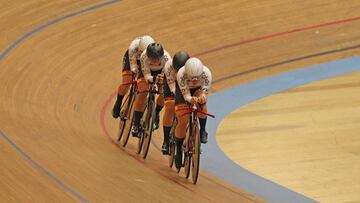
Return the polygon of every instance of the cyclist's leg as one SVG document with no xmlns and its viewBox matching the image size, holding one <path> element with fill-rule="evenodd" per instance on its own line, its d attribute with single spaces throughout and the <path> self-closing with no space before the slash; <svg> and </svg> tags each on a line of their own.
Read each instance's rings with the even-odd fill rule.
<svg viewBox="0 0 360 203">
<path fill-rule="evenodd" d="M 162 94 L 158 96 L 156 102 L 157 106 L 156 104 L 155 115 L 155 120 L 153 128 L 155 130 L 159 128 L 160 118 L 159 113 L 160 115 L 161 110 L 163 109 L 164 103 L 164 97 Z"/>
<path fill-rule="evenodd" d="M 166 79 L 163 86 L 164 90 L 165 110 L 163 117 L 163 130 L 164 138 L 162 147 L 162 151 L 164 154 L 168 154 L 169 152 L 169 143 L 170 133 L 173 123 L 173 121 L 175 110 L 174 111 L 175 105 L 174 96 L 171 92 L 167 84 Z"/>
<path fill-rule="evenodd" d="M 128 91 L 131 84 L 130 84 L 132 80 L 133 76 L 133 75 L 130 69 L 129 59 L 128 55 L 128 51 L 125 52 L 123 59 L 122 79 L 122 84 L 118 87 L 117 98 L 113 108 L 112 115 L 114 118 L 118 118 L 120 113 L 122 101 L 125 95 Z"/>
<path fill-rule="evenodd" d="M 198 116 L 200 127 L 200 135 L 201 143 L 207 143 L 208 135 L 207 131 L 206 130 L 206 126 L 207 116 L 204 114 L 199 113 Z M 207 111 L 207 107 L 206 103 L 199 106 L 201 107 L 201 111 L 206 113 Z M 196 96 L 200 96 L 200 94 L 203 94 L 200 89 L 196 91 L 195 91 L 194 95 Z"/>
<path fill-rule="evenodd" d="M 137 82 L 137 87 L 138 85 L 137 92 L 138 92 L 135 98 L 134 105 L 134 120 L 132 132 L 133 135 L 136 136 L 138 135 L 140 126 L 140 122 L 144 112 L 146 105 L 147 97 L 147 93 L 145 93 L 149 88 L 149 86 L 142 75 L 142 74 L 139 73 L 139 76 Z"/>
<path fill-rule="evenodd" d="M 175 130 L 175 140 L 177 148 L 175 159 L 176 168 L 180 168 L 182 164 L 182 146 L 184 139 L 186 136 L 186 132 L 187 126 L 189 122 L 189 115 L 184 113 L 188 113 L 188 106 L 186 103 L 179 87 L 176 84 L 175 103 L 175 107 L 176 115 L 178 119 L 178 123 Z"/>
</svg>

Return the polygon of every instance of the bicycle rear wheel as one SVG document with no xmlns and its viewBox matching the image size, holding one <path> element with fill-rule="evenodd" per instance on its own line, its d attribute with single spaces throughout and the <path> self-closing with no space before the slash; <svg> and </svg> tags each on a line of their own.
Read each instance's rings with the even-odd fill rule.
<svg viewBox="0 0 360 203">
<path fill-rule="evenodd" d="M 176 147 L 175 138 L 175 130 L 177 123 L 176 119 L 175 118 L 172 126 L 172 127 L 170 131 L 169 146 L 169 166 L 171 169 L 174 163 L 175 153 L 175 148 L 176 150 L 175 145 Z"/>
<path fill-rule="evenodd" d="M 201 144 L 200 143 L 200 139 L 199 128 L 197 123 L 194 123 L 191 130 L 192 132 L 192 141 L 193 145 L 192 150 L 192 180 L 193 184 L 196 184 L 198 177 L 200 165 L 200 148 Z"/>
<path fill-rule="evenodd" d="M 154 101 L 152 100 L 150 100 L 148 106 L 148 110 L 147 115 L 145 121 L 144 131 L 143 134 L 144 132 L 143 138 L 144 136 L 144 142 L 142 152 L 142 158 L 144 159 L 146 158 L 148 153 L 151 140 L 151 138 L 153 130 L 153 125 L 155 121 L 155 108 Z"/>
<path fill-rule="evenodd" d="M 185 174 L 185 178 L 188 178 L 190 174 L 191 158 L 191 154 L 189 152 L 188 146 L 187 148 L 186 146 L 186 150 L 184 154 L 184 164 Z"/>
</svg>

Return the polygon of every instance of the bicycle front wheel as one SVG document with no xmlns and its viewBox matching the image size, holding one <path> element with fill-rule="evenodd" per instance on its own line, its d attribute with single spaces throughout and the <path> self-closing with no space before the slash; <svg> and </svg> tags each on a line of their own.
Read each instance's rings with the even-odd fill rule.
<svg viewBox="0 0 360 203">
<path fill-rule="evenodd" d="M 142 127 L 139 134 L 138 144 L 136 153 L 139 154 L 140 154 L 141 150 L 142 151 L 144 140 L 144 129 L 146 126 L 146 121 L 148 118 L 148 109 L 146 106 L 144 113 L 146 115 L 145 120 L 142 120 L 141 125 Z"/>
<path fill-rule="evenodd" d="M 191 131 L 192 127 L 191 116 L 190 119 L 189 128 L 187 129 L 189 133 L 187 137 L 186 138 L 186 142 L 184 156 L 184 163 L 185 173 L 185 177 L 188 178 L 190 174 L 191 161 L 192 157 L 192 149 L 193 147 L 192 140 L 191 136 L 192 137 Z"/>
<path fill-rule="evenodd" d="M 144 132 L 143 137 L 144 135 L 144 142 L 142 152 L 142 157 L 144 160 L 147 156 L 149 150 L 151 139 L 152 134 L 153 130 L 153 125 L 155 121 L 155 107 L 154 102 L 155 101 L 151 100 L 149 102 L 147 115 L 145 121 Z"/>
<path fill-rule="evenodd" d="M 117 135 L 117 143 L 119 143 L 121 139 L 124 132 L 125 128 L 127 121 L 126 123 L 126 118 L 120 118 L 118 130 Z"/>
<path fill-rule="evenodd" d="M 200 143 L 200 139 L 199 128 L 197 123 L 194 123 L 191 130 L 192 132 L 192 141 L 193 145 L 192 150 L 192 180 L 193 184 L 196 184 L 198 177 L 200 165 L 200 148 L 201 144 Z"/>
<path fill-rule="evenodd" d="M 117 142 L 121 142 L 120 141 L 124 133 L 128 127 L 127 125 L 129 125 L 129 121 L 128 120 L 130 119 L 133 102 L 133 96 L 131 92 L 130 92 L 125 100 L 125 102 L 123 105 L 123 109 L 121 109 L 119 125 L 117 136 Z"/>
<path fill-rule="evenodd" d="M 136 96 L 132 95 L 131 96 L 128 101 L 128 111 L 126 113 L 126 120 L 130 120 L 125 123 L 122 138 L 121 143 L 122 141 L 122 146 L 125 147 L 127 145 L 131 131 L 132 125 L 133 125 L 134 117 L 133 108 L 135 97 Z"/>
</svg>

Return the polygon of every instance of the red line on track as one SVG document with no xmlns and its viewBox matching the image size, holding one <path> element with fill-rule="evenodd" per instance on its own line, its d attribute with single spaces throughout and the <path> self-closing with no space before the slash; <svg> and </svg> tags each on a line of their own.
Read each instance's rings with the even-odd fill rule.
<svg viewBox="0 0 360 203">
<path fill-rule="evenodd" d="M 331 25 L 335 25 L 350 22 L 360 20 L 360 16 L 359 16 L 357 17 L 356 17 L 345 19 L 319 24 L 291 30 L 272 34 L 259 37 L 251 39 L 233 43 L 231 44 L 225 45 L 211 49 L 205 51 L 200 53 L 194 54 L 194 56 L 200 56 L 205 55 L 225 49 L 230 48 L 231 48 L 245 44 L 268 39 L 282 36 L 287 35 L 292 33 L 296 33 L 314 29 L 319 28 L 326 27 Z"/>
</svg>

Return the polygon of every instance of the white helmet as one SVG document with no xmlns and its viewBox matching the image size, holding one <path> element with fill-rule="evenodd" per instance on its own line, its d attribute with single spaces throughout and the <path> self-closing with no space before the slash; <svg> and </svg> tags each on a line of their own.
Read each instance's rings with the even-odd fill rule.
<svg viewBox="0 0 360 203">
<path fill-rule="evenodd" d="M 150 44 L 155 42 L 153 38 L 152 37 L 148 35 L 145 35 L 141 37 L 139 44 L 139 49 L 142 51 L 146 50 L 147 46 Z"/>
<path fill-rule="evenodd" d="M 185 66 L 185 73 L 190 77 L 199 77 L 203 72 L 203 65 L 201 61 L 198 58 L 192 57 L 186 61 Z"/>
</svg>

